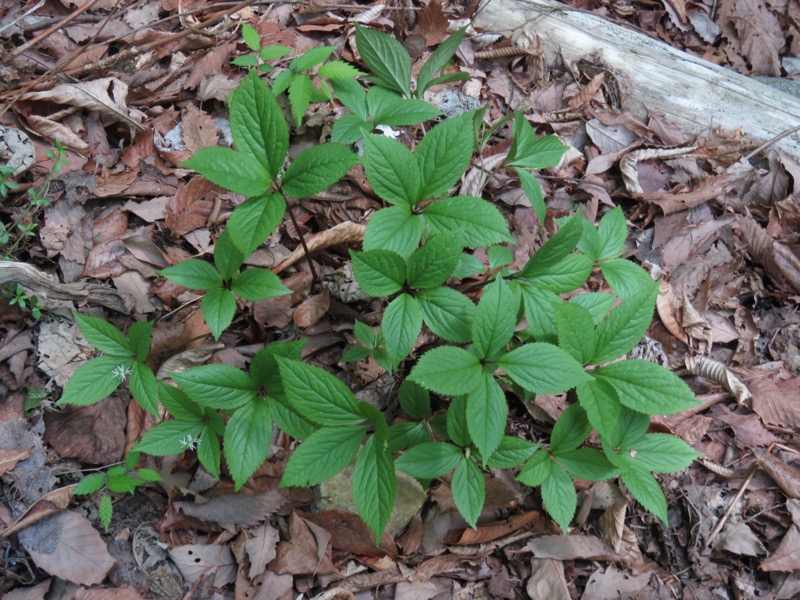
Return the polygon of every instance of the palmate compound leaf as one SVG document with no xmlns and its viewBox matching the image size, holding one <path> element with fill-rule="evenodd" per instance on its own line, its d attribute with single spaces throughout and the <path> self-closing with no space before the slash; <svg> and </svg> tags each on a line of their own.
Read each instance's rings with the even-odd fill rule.
<svg viewBox="0 0 800 600">
<path fill-rule="evenodd" d="M 242 152 L 223 147 L 207 147 L 199 150 L 181 165 L 196 171 L 211 182 L 235 193 L 245 196 L 255 196 L 266 192 L 271 182 L 271 177 L 264 166 L 253 157 Z"/>
<path fill-rule="evenodd" d="M 364 139 L 364 153 L 363 162 L 366 175 L 369 182 L 378 196 L 392 204 L 410 206 L 417 202 L 422 181 L 419 167 L 414 156 L 408 148 L 398 141 L 385 136 L 375 135 L 367 135 Z"/>
<path fill-rule="evenodd" d="M 635 411 L 650 415 L 665 414 L 674 414 L 690 408 L 699 403 L 687 385 L 675 375 L 663 367 L 650 362 L 636 359 L 629 359 L 602 367 L 593 372 L 593 376 L 609 383 L 617 391 L 621 404 Z"/>
<path fill-rule="evenodd" d="M 452 274 L 461 257 L 461 245 L 456 235 L 450 234 L 441 234 L 428 239 L 425 244 L 414 252 L 408 260 L 406 274 L 409 286 L 415 289 L 426 289 L 435 288 L 443 284 Z"/>
<path fill-rule="evenodd" d="M 425 62 L 419 72 L 417 78 L 417 95 L 419 98 L 430 85 L 434 79 L 449 63 L 452 58 L 455 54 L 465 34 L 466 28 L 461 28 L 443 41 Z"/>
<path fill-rule="evenodd" d="M 440 394 L 455 396 L 469 393 L 480 385 L 483 369 L 478 358 L 473 354 L 461 348 L 450 346 L 442 346 L 426 352 L 419 360 L 411 372 L 409 378 L 430 390 Z"/>
<path fill-rule="evenodd" d="M 236 298 L 232 292 L 221 287 L 208 290 L 205 294 L 201 303 L 201 310 L 205 320 L 215 340 L 218 340 L 221 334 L 231 323 L 236 311 Z"/>
<path fill-rule="evenodd" d="M 470 123 L 475 112 L 471 111 L 457 117 L 444 120 L 427 133 L 417 147 L 414 154 L 420 171 L 422 183 L 418 195 L 420 201 L 447 193 L 459 180 L 469 165 L 474 145 L 473 129 Z"/>
<path fill-rule="evenodd" d="M 574 477 L 590 481 L 603 481 L 611 478 L 615 476 L 617 472 L 617 468 L 611 464 L 603 452 L 590 448 L 578 448 L 557 454 L 555 458 L 558 463 L 569 473 Z"/>
<path fill-rule="evenodd" d="M 463 452 L 460 448 L 444 442 L 431 442 L 413 447 L 396 459 L 395 466 L 401 471 L 418 479 L 433 479 L 445 475 L 454 469 L 463 458 Z"/>
<path fill-rule="evenodd" d="M 573 482 L 569 475 L 560 467 L 554 464 L 549 477 L 541 484 L 542 499 L 544 507 L 559 526 L 566 535 L 570 523 L 575 514 L 577 503 L 577 496 Z"/>
<path fill-rule="evenodd" d="M 475 314 L 475 304 L 465 295 L 449 287 L 439 287 L 426 290 L 422 290 L 417 294 L 416 298 L 422 310 L 424 323 L 437 335 L 447 341 L 465 343 L 472 340 L 472 325 Z"/>
<path fill-rule="evenodd" d="M 214 264 L 222 279 L 226 281 L 231 279 L 237 272 L 244 262 L 244 256 L 240 250 L 234 245 L 229 229 L 227 227 L 217 239 L 214 247 L 213 254 Z"/>
<path fill-rule="evenodd" d="M 284 198 L 279 194 L 263 194 L 249 199 L 234 209 L 229 219 L 227 228 L 233 242 L 244 255 L 248 256 L 266 240 L 279 225 L 286 211 L 286 204 Z"/>
<path fill-rule="evenodd" d="M 404 258 L 408 258 L 418 246 L 423 234 L 424 224 L 421 216 L 412 213 L 411 208 L 405 204 L 382 209 L 376 212 L 370 219 L 365 230 L 363 248 L 367 251 L 381 249 L 395 252 Z"/>
<path fill-rule="evenodd" d="M 583 218 L 579 215 L 571 218 L 561 226 L 558 232 L 554 235 L 535 253 L 518 274 L 520 278 L 525 279 L 534 276 L 559 263 L 576 248 L 581 239 L 583 228 Z"/>
<path fill-rule="evenodd" d="M 191 447 L 194 442 L 200 437 L 204 425 L 198 421 L 169 420 L 158 424 L 146 432 L 140 441 L 135 445 L 133 449 L 155 456 L 168 456 L 181 454 Z"/>
<path fill-rule="evenodd" d="M 398 400 L 403 411 L 412 418 L 421 420 L 429 417 L 431 413 L 430 393 L 420 385 L 409 379 L 405 379 L 398 390 Z"/>
<path fill-rule="evenodd" d="M 90 344 L 99 350 L 110 355 L 122 357 L 130 357 L 133 353 L 131 344 L 119 330 L 110 323 L 99 318 L 82 315 L 76 311 L 72 311 L 83 335 Z"/>
<path fill-rule="evenodd" d="M 251 361 L 249 369 L 250 375 L 258 386 L 263 386 L 270 395 L 283 392 L 277 360 L 278 356 L 294 360 L 301 361 L 302 349 L 307 340 L 303 339 L 294 341 L 275 342 L 267 345 L 256 354 Z"/>
<path fill-rule="evenodd" d="M 623 299 L 631 297 L 641 292 L 651 289 L 653 284 L 653 280 L 648 272 L 638 265 L 629 260 L 616 258 L 604 261 L 600 264 L 601 272 L 611 288 L 619 297 Z"/>
<path fill-rule="evenodd" d="M 343 382 L 323 369 L 297 361 L 276 357 L 280 370 L 284 391 L 288 401 L 298 412 L 313 422 L 330 426 L 358 424 L 364 420 L 354 395 Z"/>
<path fill-rule="evenodd" d="M 513 238 L 509 234 L 508 227 L 503 216 L 495 206 L 479 198 L 471 196 L 457 196 L 437 201 L 425 207 L 422 214 L 429 228 L 433 231 L 439 233 L 450 232 L 458 234 L 460 240 L 465 247 L 473 248 L 505 242 L 514 242 Z"/>
<path fill-rule="evenodd" d="M 694 460 L 702 455 L 677 436 L 661 433 L 645 434 L 633 443 L 624 445 L 620 450 L 620 459 L 625 463 L 637 465 L 649 471 L 660 473 L 672 473 L 688 467 Z"/>
<path fill-rule="evenodd" d="M 483 508 L 485 497 L 485 484 L 482 472 L 472 460 L 464 458 L 457 466 L 453 476 L 451 484 L 453 497 L 457 508 L 466 521 L 473 529 L 477 529 L 477 520 Z"/>
<path fill-rule="evenodd" d="M 254 400 L 257 394 L 258 386 L 248 374 L 230 365 L 213 364 L 196 367 L 183 372 L 170 374 L 172 378 L 192 400 L 204 406 L 217 409 L 232 410 Z"/>
<path fill-rule="evenodd" d="M 376 536 L 376 540 L 380 540 L 383 531 L 390 518 L 396 497 L 396 480 L 395 467 L 387 444 L 379 440 L 376 435 L 371 435 L 359 454 L 354 468 L 352 485 L 354 497 L 358 513 Z"/>
<path fill-rule="evenodd" d="M 621 207 L 617 206 L 612 210 L 607 212 L 601 219 L 598 229 L 600 247 L 597 259 L 604 260 L 618 256 L 623 251 L 628 232 L 624 214 Z"/>
<path fill-rule="evenodd" d="M 136 360 L 144 362 L 149 355 L 151 342 L 151 333 L 154 323 L 152 321 L 134 323 L 128 330 L 128 337 L 131 350 Z"/>
<path fill-rule="evenodd" d="M 401 256 L 391 250 L 370 250 L 363 252 L 355 252 L 350 250 L 353 272 L 360 288 L 367 294 L 374 297 L 380 297 L 389 296 L 399 291 L 405 283 L 406 277 L 406 262 Z"/>
<path fill-rule="evenodd" d="M 576 390 L 578 399 L 586 414 L 591 425 L 603 436 L 609 436 L 616 426 L 619 419 L 621 405 L 615 389 L 608 382 L 593 378 L 577 385 Z"/>
<path fill-rule="evenodd" d="M 651 323 L 658 291 L 657 287 L 653 285 L 650 290 L 639 293 L 624 300 L 614 308 L 598 326 L 596 332 L 596 345 L 589 362 L 593 364 L 601 364 L 618 358 L 626 354 L 644 337 Z"/>
<path fill-rule="evenodd" d="M 293 452 L 287 464 L 286 469 L 279 487 L 316 485 L 331 478 L 347 466 L 354 458 L 368 429 L 364 426 L 352 427 L 335 426 L 322 428 L 312 434 L 301 443 Z"/>
<path fill-rule="evenodd" d="M 278 276 L 271 271 L 267 269 L 252 267 L 238 274 L 231 282 L 231 288 L 234 293 L 245 300 L 258 301 L 274 297 L 291 294 L 292 292 L 283 284 Z"/>
<path fill-rule="evenodd" d="M 523 439 L 512 436 L 504 436 L 495 451 L 487 461 L 488 465 L 493 468 L 497 468 L 508 469 L 517 467 L 526 461 L 541 446 Z"/>
<path fill-rule="evenodd" d="M 580 364 L 565 351 L 552 344 L 538 342 L 521 346 L 498 359 L 498 364 L 514 382 L 530 392 L 547 394 L 564 392 L 590 378 Z"/>
<path fill-rule="evenodd" d="M 585 441 L 590 434 L 592 429 L 585 412 L 579 404 L 573 404 L 562 413 L 558 418 L 552 430 L 550 441 L 550 449 L 553 454 L 557 454 L 573 450 Z"/>
<path fill-rule="evenodd" d="M 587 363 L 595 351 L 596 343 L 594 325 L 591 314 L 585 309 L 572 302 L 559 303 L 554 306 L 557 318 L 557 331 L 559 347 L 567 351 L 581 364 Z"/>
<path fill-rule="evenodd" d="M 484 371 L 479 384 L 467 397 L 467 426 L 472 439 L 485 461 L 489 457 L 494 453 L 503 438 L 508 416 L 508 408 L 505 394 L 492 375 Z"/>
<path fill-rule="evenodd" d="M 145 363 L 137 361 L 132 364 L 129 384 L 129 388 L 133 397 L 140 406 L 146 411 L 154 415 L 158 414 L 158 387 L 156 378 L 152 370 Z"/>
<path fill-rule="evenodd" d="M 307 148 L 292 162 L 284 174 L 282 180 L 282 191 L 296 198 L 305 198 L 324 191 L 343 176 L 358 160 L 358 156 L 345 146 L 334 142 L 330 142 Z"/>
<path fill-rule="evenodd" d="M 251 72 L 230 96 L 230 124 L 235 144 L 240 151 L 257 161 L 269 180 L 274 179 L 282 167 L 288 149 L 289 133 L 283 113 L 266 83 L 259 78 L 255 72 Z"/>
<path fill-rule="evenodd" d="M 64 404 L 87 405 L 95 404 L 109 396 L 122 383 L 129 373 L 133 362 L 132 358 L 127 358 L 111 356 L 102 356 L 86 362 L 78 368 L 67 383 L 59 403 Z"/>
<path fill-rule="evenodd" d="M 266 458 L 271 445 L 272 429 L 272 419 L 268 404 L 264 399 L 258 398 L 243 405 L 234 412 L 227 424 L 223 445 L 227 465 L 235 484 L 235 488 L 237 492 L 252 474 L 262 465 Z"/>
<path fill-rule="evenodd" d="M 210 263 L 197 259 L 187 259 L 175 265 L 159 271 L 158 274 L 181 286 L 191 289 L 198 290 L 206 290 L 215 288 L 222 285 L 222 278 L 216 269 Z"/>
</svg>

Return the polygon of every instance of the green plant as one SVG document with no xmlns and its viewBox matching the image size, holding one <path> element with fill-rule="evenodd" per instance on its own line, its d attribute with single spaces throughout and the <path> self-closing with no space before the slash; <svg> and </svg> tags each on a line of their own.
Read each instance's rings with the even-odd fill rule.
<svg viewBox="0 0 800 600">
<path fill-rule="evenodd" d="M 485 498 L 484 478 L 488 469 L 516 469 L 519 482 L 541 490 L 544 507 L 565 532 L 576 510 L 574 479 L 601 480 L 618 477 L 644 507 L 666 522 L 666 500 L 654 475 L 685 468 L 698 454 L 676 436 L 647 433 L 650 415 L 679 412 L 697 403 L 689 388 L 671 372 L 655 364 L 624 358 L 648 331 L 659 289 L 644 270 L 621 258 L 628 229 L 620 207 L 605 213 L 597 227 L 578 215 L 556 219 L 556 232 L 523 264 L 515 265 L 515 256 L 504 244 L 514 242 L 502 213 L 479 196 L 449 196 L 468 167 L 476 145 L 502 126 L 500 122 L 483 134 L 483 111 L 474 111 L 432 126 L 412 151 L 397 141 L 368 133 L 382 106 L 405 106 L 413 114 L 410 62 L 388 35 L 357 27 L 359 52 L 382 86 L 407 99 L 337 81 L 332 88 L 365 124 L 353 126 L 363 138 L 363 158 L 334 141 L 306 149 L 285 168 L 289 131 L 272 91 L 252 70 L 230 98 L 230 115 L 236 149 L 205 148 L 185 163 L 218 185 L 250 197 L 235 209 L 214 250 L 214 266 L 195 258 L 162 271 L 180 285 L 207 290 L 202 310 L 216 338 L 231 321 L 236 309 L 235 295 L 248 299 L 283 291 L 278 278 L 245 295 L 240 265 L 282 221 L 289 197 L 305 197 L 326 189 L 360 160 L 373 191 L 390 206 L 376 212 L 367 225 L 362 251 L 350 253 L 356 280 L 365 292 L 388 302 L 379 331 L 355 324 L 356 345 L 345 353 L 343 361 L 360 360 L 370 355 L 388 370 L 407 374 L 398 388 L 402 418 L 390 425 L 378 409 L 358 400 L 344 383 L 323 369 L 302 362 L 300 342 L 269 343 L 252 359 L 247 372 L 227 365 L 206 365 L 171 375 L 178 388 L 154 380 L 146 395 L 131 385 L 134 397 L 153 413 L 155 394 L 172 417 L 146 433 L 135 449 L 159 456 L 195 449 L 201 464 L 216 477 L 221 471 L 220 438 L 230 473 L 238 490 L 268 456 L 275 428 L 302 442 L 289 457 L 281 486 L 314 485 L 327 479 L 354 462 L 353 492 L 360 515 L 379 538 L 394 505 L 397 468 L 424 482 L 450 475 L 455 504 L 471 527 L 476 527 Z M 90 403 L 118 385 L 118 373 L 142 362 L 147 353 L 142 333 L 132 327 L 130 341 L 110 325 L 78 317 L 87 340 L 108 354 L 82 366 L 67 386 L 62 401 Z M 511 129 L 512 144 L 503 166 L 518 175 L 541 220 L 545 216 L 541 191 L 529 170 L 556 165 L 567 148 L 555 136 L 538 137 L 519 113 Z M 568 393 L 570 405 L 554 423 L 549 439 L 526 440 L 506 434 L 509 401 L 528 401 L 534 394 Z M 433 83 L 457 47 L 462 32 L 442 44 L 419 73 L 416 94 Z M 424 323 L 438 339 L 417 359 L 408 359 Z M 294 77 L 331 55 L 326 48 L 290 70 Z M 596 286 L 604 276 L 610 291 L 580 293 L 591 274 Z M 454 288 L 475 274 L 469 295 Z M 90 379 L 99 381 L 94 394 L 79 395 Z M 487 265 L 469 251 L 486 246 Z"/>
<path fill-rule="evenodd" d="M 137 487 L 146 483 L 162 481 L 162 477 L 154 470 L 147 468 L 136 468 L 139 463 L 141 452 L 130 451 L 123 464 L 112 466 L 106 471 L 91 474 L 83 478 L 73 491 L 73 495 L 88 495 L 103 490 L 98 503 L 98 515 L 106 533 L 108 529 L 113 516 L 113 504 L 109 492 L 116 493 L 129 493 L 133 494 Z"/>
<path fill-rule="evenodd" d="M 22 287 L 21 285 L 17 284 L 14 289 L 13 294 L 9 302 L 10 305 L 18 305 L 20 309 L 24 310 L 29 309 L 34 319 L 38 321 L 41 317 L 42 306 L 38 303 L 38 297 L 34 295 L 29 296 Z"/>
<path fill-rule="evenodd" d="M 233 65 L 251 68 L 255 67 L 258 72 L 265 73 L 273 71 L 275 67 L 263 61 L 276 60 L 290 53 L 292 49 L 288 47 L 279 45 L 262 47 L 260 37 L 256 29 L 247 23 L 243 23 L 242 28 L 242 33 L 243 39 L 246 45 L 252 52 L 252 54 L 241 55 L 235 58 L 231 61 Z"/>
</svg>

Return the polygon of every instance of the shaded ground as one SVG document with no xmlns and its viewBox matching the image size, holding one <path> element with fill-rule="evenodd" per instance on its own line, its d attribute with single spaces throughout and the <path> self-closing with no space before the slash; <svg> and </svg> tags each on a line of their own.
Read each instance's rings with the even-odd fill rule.
<svg viewBox="0 0 800 600">
<path fill-rule="evenodd" d="M 679 373 L 703 402 L 695 411 L 653 421 L 653 430 L 677 433 L 706 457 L 681 473 L 660 478 L 671 506 L 669 530 L 611 484 L 580 484 L 582 504 L 569 537 L 562 537 L 541 511 L 539 498 L 499 472 L 487 480 L 487 504 L 479 532 L 464 531 L 446 481 L 435 484 L 430 499 L 404 530 L 374 546 L 362 522 L 342 510 L 315 511 L 312 492 L 287 495 L 274 490 L 292 446 L 281 437 L 271 458 L 237 496 L 229 479 L 212 480 L 190 454 L 156 465 L 167 480 L 115 498 L 110 533 L 98 537 L 97 498 L 69 498 L 82 470 L 118 462 L 153 423 L 123 392 L 94 407 L 56 408 L 61 388 L 90 350 L 78 337 L 66 303 L 49 305 L 39 320 L 6 297 L 0 301 L 0 521 L 3 525 L 0 592 L 11 598 L 77 598 L 180 597 L 292 598 L 341 587 L 338 597 L 435 598 L 794 598 L 799 594 L 800 505 L 797 467 L 800 263 L 798 259 L 800 164 L 768 149 L 739 163 L 756 145 L 737 132 L 714 132 L 691 141 L 656 113 L 646 123 L 610 108 L 603 75 L 587 65 L 544 65 L 535 47 L 517 58 L 486 51 L 508 43 L 471 32 L 459 52 L 458 67 L 471 76 L 455 98 L 487 104 L 490 123 L 522 105 L 540 133 L 555 132 L 573 148 L 559 168 L 541 174 L 550 216 L 557 217 L 578 206 L 592 220 L 620 204 L 631 223 L 630 257 L 664 275 L 663 293 L 649 337 L 637 350 Z M 355 63 L 352 17 L 399 36 L 411 53 L 423 56 L 475 7 L 424 5 L 380 9 L 371 5 L 216 3 L 152 0 L 129 3 L 46 0 L 41 6 L 6 1 L 0 10 L 2 125 L 31 135 L 37 159 L 0 206 L 0 220 L 38 224 L 33 236 L 5 243 L 4 254 L 70 282 L 85 278 L 119 290 L 129 315 L 78 301 L 79 311 L 105 317 L 124 330 L 132 321 L 157 320 L 152 366 L 157 369 L 169 358 L 243 365 L 267 341 L 304 337 L 306 358 L 340 375 L 362 397 L 392 399 L 394 380 L 371 362 L 341 364 L 355 318 L 379 324 L 383 306 L 353 299 L 345 243 L 314 253 L 315 268 L 330 284 L 314 287 L 304 260 L 283 274 L 294 295 L 249 305 L 217 345 L 211 345 L 194 295 L 157 276 L 154 270 L 209 251 L 238 198 L 177 165 L 198 149 L 226 139 L 225 98 L 246 73 L 230 60 L 246 52 L 239 28 L 244 20 L 258 29 L 263 45 L 285 44 L 300 53 L 320 44 L 339 46 L 342 59 Z M 800 79 L 800 7 L 793 1 L 647 2 L 586 2 L 569 4 L 595 11 L 744 74 Z M 291 207 L 306 237 L 345 222 L 364 223 L 381 205 L 354 172 L 334 189 Z M 512 179 L 501 172 L 482 183 L 483 195 L 504 210 L 517 243 L 514 255 L 523 262 L 548 236 Z M 532 403 L 511 405 L 509 431 L 541 436 L 567 404 L 564 397 L 537 397 Z M 307 124 L 292 137 L 294 151 L 325 137 L 341 109 L 312 104 Z M 272 268 L 299 245 L 298 230 L 288 220 L 251 261 Z M 55 162 L 45 154 L 59 138 L 69 161 L 45 191 L 50 204 L 29 212 L 26 189 L 41 189 Z M 474 185 L 484 166 L 507 149 L 509 131 L 500 128 L 462 185 Z M 711 199 L 699 193 L 712 179 L 720 186 Z M 678 155 L 662 150 L 690 144 L 698 149 Z M 624 161 L 637 148 L 653 152 Z"/>
</svg>

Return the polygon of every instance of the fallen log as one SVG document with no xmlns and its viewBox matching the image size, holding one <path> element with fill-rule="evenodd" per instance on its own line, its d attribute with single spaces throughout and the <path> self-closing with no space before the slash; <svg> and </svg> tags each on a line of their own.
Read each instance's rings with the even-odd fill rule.
<svg viewBox="0 0 800 600">
<path fill-rule="evenodd" d="M 554 0 L 490 0 L 478 10 L 473 20 L 475 26 L 510 37 L 518 45 L 527 46 L 537 33 L 543 42 L 547 62 L 554 65 L 561 57 L 570 61 L 576 61 L 598 53 L 602 62 L 616 77 L 627 82 L 628 94 L 623 100 L 623 108 L 638 115 L 643 107 L 663 113 L 685 133 L 695 135 L 716 127 L 732 130 L 742 129 L 748 139 L 765 142 L 800 124 L 800 102 L 798 98 L 753 79 L 675 49 L 663 42 L 623 27 L 608 20 L 585 11 L 574 9 Z M 800 161 L 800 135 L 796 132 L 775 142 L 775 146 Z"/>
</svg>

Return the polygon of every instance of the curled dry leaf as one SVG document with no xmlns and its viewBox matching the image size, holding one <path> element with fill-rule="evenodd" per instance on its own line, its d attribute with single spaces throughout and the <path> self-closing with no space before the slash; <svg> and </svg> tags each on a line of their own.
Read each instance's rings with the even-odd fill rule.
<svg viewBox="0 0 800 600">
<path fill-rule="evenodd" d="M 691 357 L 686 357 L 685 362 L 687 368 L 694 374 L 711 380 L 724 386 L 726 390 L 732 394 L 740 405 L 744 404 L 751 398 L 751 394 L 747 387 L 722 363 L 702 356 L 695 356 Z"/>
<path fill-rule="evenodd" d="M 338 244 L 353 244 L 362 242 L 366 225 L 362 224 L 357 224 L 350 221 L 346 221 L 322 232 L 313 235 L 306 238 L 306 243 L 309 253 L 313 253 Z M 305 253 L 304 249 L 301 245 L 279 264 L 272 268 L 273 273 L 278 274 L 294 264 L 304 257 Z"/>
<path fill-rule="evenodd" d="M 531 511 L 522 514 L 516 515 L 502 521 L 480 524 L 477 530 L 470 528 L 451 530 L 445 537 L 445 543 L 453 545 L 463 545 L 478 544 L 494 540 L 518 531 L 537 521 L 543 526 L 541 512 Z"/>
<path fill-rule="evenodd" d="M 620 558 L 615 551 L 599 537 L 584 535 L 545 535 L 534 539 L 528 542 L 525 549 L 532 552 L 537 558 L 563 560 L 586 560 L 615 561 Z"/>
<path fill-rule="evenodd" d="M 793 523 L 786 532 L 777 549 L 766 559 L 759 566 L 759 570 L 766 572 L 796 572 L 800 567 L 800 533 L 800 503 L 796 500 L 788 500 L 787 507 L 792 517 Z"/>
<path fill-rule="evenodd" d="M 624 523 L 627 510 L 627 503 L 623 502 L 615 502 L 604 511 L 599 520 L 603 536 L 608 543 L 615 552 L 619 552 L 621 547 L 624 527 Z"/>
<path fill-rule="evenodd" d="M 641 161 L 650 160 L 658 158 L 664 159 L 688 156 L 698 148 L 694 146 L 692 147 L 667 149 L 665 148 L 648 148 L 637 150 L 630 152 L 623 157 L 620 162 L 620 169 L 625 186 L 628 191 L 633 194 L 644 194 L 644 191 L 639 182 L 638 176 L 637 163 Z"/>
<path fill-rule="evenodd" d="M 791 249 L 776 241 L 750 216 L 739 216 L 739 224 L 743 240 L 747 243 L 750 254 L 754 261 L 762 265 L 771 278 L 782 288 L 795 293 L 800 292 L 800 259 Z"/>
<path fill-rule="evenodd" d="M 698 341 L 698 351 L 702 354 L 707 354 L 711 351 L 712 343 L 712 336 L 711 327 L 705 318 L 692 304 L 685 292 L 683 296 L 681 325 L 691 338 Z"/>
<path fill-rule="evenodd" d="M 296 327 L 303 329 L 310 327 L 319 321 L 327 312 L 330 306 L 330 294 L 326 288 L 322 293 L 309 297 L 296 308 L 293 316 L 293 320 Z"/>
<path fill-rule="evenodd" d="M 0 449 L 0 475 L 2 475 L 14 468 L 14 467 L 19 461 L 27 458 L 30 453 L 30 448 L 18 448 L 14 449 Z"/>
<path fill-rule="evenodd" d="M 7 537 L 37 522 L 50 515 L 67 508 L 71 499 L 73 490 L 78 486 L 76 484 L 53 490 L 43 496 L 25 511 L 21 516 L 2 532 L 2 537 Z"/>
<path fill-rule="evenodd" d="M 800 499 L 800 469 L 784 462 L 772 455 L 768 450 L 761 448 L 752 448 L 753 454 L 756 458 L 760 467 L 765 470 L 786 495 L 789 499 Z"/>
</svg>

